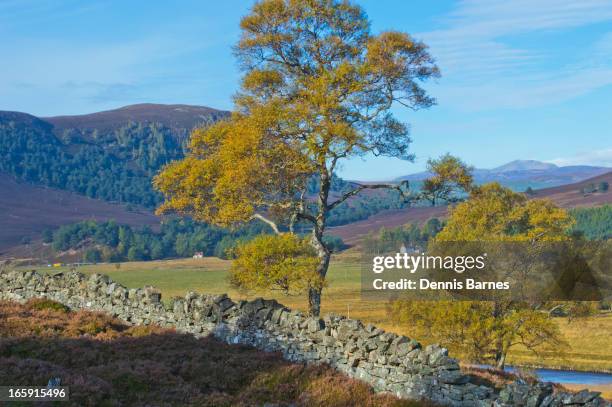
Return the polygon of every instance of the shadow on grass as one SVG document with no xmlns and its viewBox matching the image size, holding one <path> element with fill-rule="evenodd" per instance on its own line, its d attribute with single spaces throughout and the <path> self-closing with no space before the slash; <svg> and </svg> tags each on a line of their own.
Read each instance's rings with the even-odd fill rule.
<svg viewBox="0 0 612 407">
<path fill-rule="evenodd" d="M 103 314 L 83 311 L 71 312 L 51 304 L 42 305 L 35 300 L 23 305 L 0 301 L 0 385 L 45 386 L 50 377 L 60 377 L 63 385 L 70 387 L 70 406 L 142 406 L 146 405 L 249 406 L 271 403 L 279 405 L 330 406 L 413 406 L 430 404 L 400 400 L 388 395 L 377 395 L 365 384 L 347 377 L 326 366 L 307 366 L 286 362 L 280 355 L 261 352 L 249 347 L 224 344 L 211 337 L 202 338 L 154 327 L 129 327 Z"/>
</svg>

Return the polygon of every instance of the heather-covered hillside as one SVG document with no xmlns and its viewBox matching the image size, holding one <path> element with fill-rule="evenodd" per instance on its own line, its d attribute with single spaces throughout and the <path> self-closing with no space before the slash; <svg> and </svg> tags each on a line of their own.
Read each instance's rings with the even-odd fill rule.
<svg viewBox="0 0 612 407">
<path fill-rule="evenodd" d="M 350 379 L 328 367 L 287 363 L 278 355 L 261 352 L 248 347 L 227 345 L 211 338 L 198 339 L 190 335 L 153 327 L 128 326 L 103 314 L 84 311 L 72 312 L 60 304 L 45 300 L 32 300 L 24 305 L 0 301 L 0 378 L 2 385 L 17 385 L 44 386 L 51 377 L 60 377 L 62 385 L 70 387 L 70 406 L 160 405 L 179 406 L 249 406 L 271 404 L 282 406 L 410 406 L 431 405 L 397 399 L 389 395 L 375 395 L 367 384 Z"/>
</svg>

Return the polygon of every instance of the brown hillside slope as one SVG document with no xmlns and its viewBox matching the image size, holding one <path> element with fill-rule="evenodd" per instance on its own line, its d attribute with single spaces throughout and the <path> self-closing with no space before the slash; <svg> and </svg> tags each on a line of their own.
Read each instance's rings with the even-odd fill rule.
<svg viewBox="0 0 612 407">
<path fill-rule="evenodd" d="M 0 173 L 0 254 L 8 247 L 13 246 L 24 237 L 37 238 L 45 228 L 53 228 L 66 224 L 88 219 L 93 219 L 101 221 L 115 219 L 118 223 L 132 225 L 155 225 L 159 223 L 159 219 L 148 211 L 129 212 L 124 205 L 114 204 L 89 198 L 65 191 L 51 188 L 41 187 L 15 181 L 12 177 Z"/>
<path fill-rule="evenodd" d="M 354 245 L 359 243 L 367 233 L 379 230 L 382 227 L 391 228 L 410 223 L 420 224 L 432 217 L 445 217 L 447 213 L 446 207 L 424 207 L 422 208 L 409 208 L 382 212 L 367 219 L 346 225 L 330 228 L 330 233 L 340 237 L 349 245 Z M 612 189 L 604 193 L 599 192 L 588 194 L 581 193 L 582 188 L 590 184 L 597 186 L 600 182 L 607 182 L 612 186 L 612 171 L 577 183 L 538 190 L 532 198 L 537 199 L 550 199 L 558 205 L 565 208 L 582 207 L 589 207 L 612 203 Z"/>
<path fill-rule="evenodd" d="M 395 210 L 385 211 L 372 216 L 367 219 L 345 225 L 329 228 L 330 234 L 341 237 L 346 244 L 353 245 L 359 243 L 365 235 L 370 232 L 378 230 L 383 227 L 392 228 L 400 226 L 409 223 L 416 223 L 421 224 L 433 217 L 446 217 L 446 207 L 415 207 Z"/>
<path fill-rule="evenodd" d="M 576 183 L 556 187 L 537 190 L 533 198 L 545 198 L 550 199 L 558 205 L 566 208 L 579 207 L 589 207 L 612 203 L 612 190 L 602 193 L 598 192 L 588 194 L 584 194 L 580 191 L 587 185 L 592 184 L 596 186 L 602 182 L 606 182 L 612 186 L 612 172 L 607 173 Z"/>
</svg>

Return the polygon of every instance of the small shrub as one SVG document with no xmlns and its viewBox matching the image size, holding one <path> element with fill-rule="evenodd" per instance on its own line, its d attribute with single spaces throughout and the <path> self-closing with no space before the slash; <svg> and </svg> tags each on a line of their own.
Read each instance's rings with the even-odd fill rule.
<svg viewBox="0 0 612 407">
<path fill-rule="evenodd" d="M 235 251 L 236 257 L 232 264 L 230 272 L 230 280 L 233 286 L 249 290 L 277 289 L 289 294 L 295 294 L 304 292 L 310 287 L 320 287 L 324 282 L 316 270 L 319 261 L 314 250 L 307 240 L 290 233 L 285 233 L 280 235 L 261 235 L 246 243 L 239 245 Z"/>
<path fill-rule="evenodd" d="M 79 336 L 85 334 L 93 336 L 103 333 L 119 332 L 125 329 L 125 326 L 104 313 L 98 312 L 89 312 L 81 310 L 77 312 L 71 320 L 71 325 L 69 329 L 67 329 L 72 335 Z M 108 335 L 105 337 L 112 337 L 115 335 Z"/>
<path fill-rule="evenodd" d="M 84 324 L 81 328 L 82 332 L 86 334 L 94 335 L 98 335 L 97 334 L 105 331 L 105 327 L 98 321 L 91 321 L 88 323 Z"/>
<path fill-rule="evenodd" d="M 50 310 L 64 313 L 68 313 L 70 311 L 69 307 L 65 306 L 65 305 L 55 301 L 48 299 L 44 299 L 33 299 L 28 301 L 27 305 L 30 309 L 35 310 L 41 311 L 46 310 Z"/>
</svg>

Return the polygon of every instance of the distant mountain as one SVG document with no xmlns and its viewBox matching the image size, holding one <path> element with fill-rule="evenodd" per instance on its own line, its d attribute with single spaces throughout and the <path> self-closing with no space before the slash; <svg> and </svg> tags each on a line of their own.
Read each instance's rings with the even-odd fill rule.
<svg viewBox="0 0 612 407">
<path fill-rule="evenodd" d="M 566 166 L 560 167 L 554 164 L 531 160 L 516 160 L 492 169 L 475 169 L 473 172 L 475 182 L 479 184 L 490 182 L 498 182 L 517 191 L 523 191 L 528 187 L 534 189 L 538 189 L 552 187 L 574 183 L 609 172 L 611 168 L 604 167 L 580 165 L 581 166 Z M 396 178 L 396 181 L 403 180 L 413 181 L 417 184 L 431 175 L 427 172 L 422 172 Z"/>
<path fill-rule="evenodd" d="M 228 116 L 229 112 L 202 106 L 198 106 L 178 104 L 170 105 L 145 103 L 131 105 L 112 110 L 80 115 L 47 117 L 42 119 L 53 125 L 56 131 L 62 132 L 66 130 L 75 129 L 82 131 L 94 130 L 99 131 L 113 131 L 130 122 L 151 124 L 157 123 L 174 130 L 182 131 L 186 129 L 190 130 L 202 124 L 206 124 Z"/>
<path fill-rule="evenodd" d="M 152 208 L 161 201 L 161 195 L 152 189 L 151 178 L 162 166 L 171 161 L 183 157 L 189 134 L 194 128 L 207 125 L 228 116 L 228 112 L 201 106 L 146 104 L 138 104 L 107 111 L 83 115 L 40 118 L 24 113 L 0 111 L 0 171 L 31 184 L 52 187 L 107 201 L 138 204 Z"/>
<path fill-rule="evenodd" d="M 556 164 L 546 163 L 542 162 L 533 160 L 516 160 L 495 168 L 489 171 L 497 173 L 511 172 L 516 171 L 532 171 L 551 170 L 557 168 Z"/>
</svg>

